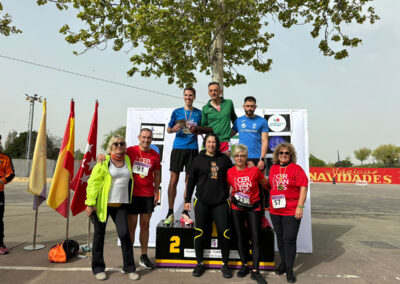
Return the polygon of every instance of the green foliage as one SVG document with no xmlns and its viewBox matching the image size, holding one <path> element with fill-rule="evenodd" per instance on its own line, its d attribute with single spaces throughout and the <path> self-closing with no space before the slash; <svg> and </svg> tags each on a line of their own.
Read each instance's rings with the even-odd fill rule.
<svg viewBox="0 0 400 284">
<path fill-rule="evenodd" d="M 7 138 L 5 145 L 5 151 L 3 151 L 12 157 L 12 158 L 17 159 L 26 159 L 27 151 L 27 140 L 28 132 L 22 132 L 18 134 L 16 131 L 12 131 Z M 61 138 L 56 137 L 51 135 L 47 135 L 47 159 L 52 159 L 56 160 L 58 157 L 61 145 Z M 37 132 L 33 130 L 31 140 L 31 146 L 30 159 L 32 159 L 35 145 L 37 136 Z"/>
<path fill-rule="evenodd" d="M 131 68 L 127 72 L 130 77 L 137 73 L 145 77 L 166 75 L 169 84 L 176 82 L 179 86 L 192 85 L 196 82 L 195 72 L 201 72 L 209 75 L 217 71 L 219 78 L 223 78 L 225 86 L 247 83 L 245 76 L 238 72 L 238 67 L 244 65 L 250 66 L 259 72 L 268 72 L 271 68 L 272 60 L 264 57 L 268 50 L 271 38 L 275 36 L 267 30 L 270 21 L 279 21 L 283 27 L 290 28 L 295 25 L 306 24 L 311 28 L 311 37 L 319 39 L 319 48 L 324 55 L 340 59 L 348 56 L 347 48 L 361 45 L 361 39 L 344 34 L 342 26 L 353 23 L 362 24 L 367 21 L 372 24 L 380 18 L 375 14 L 374 8 L 365 6 L 373 0 L 318 0 L 196 0 L 118 0 L 105 1 L 101 0 L 82 1 L 74 0 L 37 0 L 38 5 L 54 2 L 60 10 L 72 7 L 78 10 L 77 17 L 84 23 L 83 28 L 78 31 L 72 31 L 68 25 L 64 25 L 60 30 L 67 42 L 74 44 L 81 43 L 85 48 L 82 52 L 97 47 L 105 49 L 110 42 L 115 51 L 127 50 L 130 54 Z M 340 48 L 336 50 L 332 45 Z M 212 68 L 216 66 L 224 68 Z"/>
<path fill-rule="evenodd" d="M 371 150 L 365 147 L 353 151 L 355 156 L 357 160 L 360 160 L 361 164 L 370 156 L 371 152 Z"/>
<path fill-rule="evenodd" d="M 74 154 L 74 159 L 77 160 L 82 160 L 84 156 L 84 153 L 79 149 L 77 149 Z"/>
<path fill-rule="evenodd" d="M 334 165 L 334 167 L 341 167 L 345 168 L 348 167 L 352 167 L 353 165 L 350 160 L 350 157 L 346 157 L 346 159 L 341 161 L 336 162 Z"/>
<path fill-rule="evenodd" d="M 310 153 L 309 162 L 309 166 L 312 167 L 325 167 L 326 165 L 326 164 L 323 160 L 319 159 L 313 155 L 311 154 Z"/>
<path fill-rule="evenodd" d="M 385 144 L 387 145 L 382 145 L 378 147 L 372 152 L 372 156 L 378 161 L 382 163 L 386 166 L 389 167 L 393 166 L 397 163 L 399 162 L 400 152 L 400 147 L 398 147 L 392 144 Z"/>
<path fill-rule="evenodd" d="M 3 7 L 0 1 L 0 34 L 5 36 L 9 36 L 11 34 L 21 33 L 22 31 L 11 25 L 12 21 L 11 16 L 7 13 L 6 13 L 3 15 L 2 16 Z"/>
<path fill-rule="evenodd" d="M 113 135 L 118 135 L 125 138 L 126 130 L 126 126 L 122 126 L 117 129 L 109 132 L 109 133 L 104 136 L 104 141 L 101 147 L 104 151 L 106 151 L 109 141 Z"/>
</svg>

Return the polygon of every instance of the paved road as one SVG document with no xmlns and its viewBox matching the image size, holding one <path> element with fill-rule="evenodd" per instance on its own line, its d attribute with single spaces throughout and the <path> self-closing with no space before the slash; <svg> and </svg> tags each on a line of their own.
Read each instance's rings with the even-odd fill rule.
<svg viewBox="0 0 400 284">
<path fill-rule="evenodd" d="M 298 283 L 400 283 L 400 186 L 388 185 L 370 185 L 366 187 L 351 185 L 312 184 L 311 191 L 313 247 L 314 254 L 299 254 L 296 263 L 295 271 L 298 275 Z M 45 205 L 40 207 L 40 217 L 38 227 L 38 242 L 46 244 L 46 249 L 33 252 L 23 250 L 23 246 L 32 242 L 32 235 L 34 216 L 32 209 L 32 196 L 26 192 L 26 182 L 14 182 L 6 188 L 6 211 L 5 218 L 6 242 L 12 250 L 10 255 L 0 256 L 0 283 L 97 283 L 91 272 L 89 260 L 77 258 L 66 264 L 50 264 L 47 259 L 48 246 L 65 237 L 65 219 Z M 138 283 L 202 283 L 208 282 L 221 283 L 256 283 L 249 278 L 241 279 L 235 277 L 229 280 L 223 279 L 219 270 L 209 270 L 200 279 L 192 278 L 191 270 L 179 269 L 157 269 L 151 272 L 140 270 L 141 278 Z M 127 276 L 120 273 L 121 259 L 120 249 L 115 244 L 116 234 L 112 224 L 108 228 L 105 247 L 105 257 L 107 265 L 110 269 L 108 283 L 129 283 Z M 86 239 L 86 228 L 80 225 L 88 220 L 83 213 L 70 220 L 70 236 L 82 242 Z M 279 277 L 270 272 L 263 272 L 269 283 L 286 283 L 285 277 Z M 139 249 L 135 249 L 135 256 L 137 260 Z M 154 260 L 154 249 L 149 254 Z"/>
</svg>

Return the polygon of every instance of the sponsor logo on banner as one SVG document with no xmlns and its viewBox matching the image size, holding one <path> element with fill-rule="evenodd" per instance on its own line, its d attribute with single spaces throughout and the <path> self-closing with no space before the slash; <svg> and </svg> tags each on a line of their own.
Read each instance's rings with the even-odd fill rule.
<svg viewBox="0 0 400 284">
<path fill-rule="evenodd" d="M 286 126 L 286 120 L 283 116 L 278 114 L 273 114 L 268 120 L 268 125 L 269 129 L 275 132 L 280 132 L 284 130 Z"/>
<path fill-rule="evenodd" d="M 141 125 L 141 129 L 146 128 L 150 128 L 148 129 L 152 130 L 153 136 L 153 141 L 164 141 L 165 125 L 166 124 L 158 124 L 142 123 Z"/>
<path fill-rule="evenodd" d="M 285 142 L 287 141 L 283 138 L 279 136 L 272 136 L 269 140 L 269 149 L 270 147 L 271 151 L 274 151 L 275 147 L 280 144 Z"/>
</svg>

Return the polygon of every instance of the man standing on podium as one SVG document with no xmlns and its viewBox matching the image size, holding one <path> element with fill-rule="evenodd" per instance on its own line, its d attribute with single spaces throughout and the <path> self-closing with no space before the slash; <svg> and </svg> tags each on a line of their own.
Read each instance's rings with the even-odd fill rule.
<svg viewBox="0 0 400 284">
<path fill-rule="evenodd" d="M 192 87 L 186 87 L 184 90 L 184 107 L 178 108 L 173 111 L 167 130 L 168 133 L 177 133 L 173 145 L 173 149 L 170 158 L 170 180 L 168 188 L 168 199 L 169 209 L 164 224 L 167 225 L 171 225 L 174 221 L 174 205 L 177 192 L 177 186 L 179 179 L 180 171 L 181 173 L 185 167 L 186 176 L 185 177 L 185 196 L 190 167 L 194 159 L 198 154 L 198 144 L 197 135 L 191 133 L 189 129 L 193 126 L 199 126 L 201 122 L 201 111 L 193 106 L 193 102 L 196 97 L 196 90 Z M 187 210 L 183 210 L 182 214 L 180 219 L 181 223 L 192 224 L 193 220 L 191 219 Z"/>
</svg>

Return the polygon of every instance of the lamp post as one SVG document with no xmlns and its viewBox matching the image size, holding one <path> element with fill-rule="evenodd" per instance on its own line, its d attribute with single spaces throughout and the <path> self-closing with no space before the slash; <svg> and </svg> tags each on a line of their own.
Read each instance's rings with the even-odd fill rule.
<svg viewBox="0 0 400 284">
<path fill-rule="evenodd" d="M 30 166 L 30 150 L 32 131 L 33 122 L 34 110 L 34 105 L 35 101 L 38 101 L 40 104 L 42 101 L 40 96 L 39 98 L 37 94 L 32 95 L 34 96 L 30 96 L 27 94 L 24 95 L 26 96 L 25 98 L 30 104 L 29 115 L 28 126 L 27 149 L 26 147 L 27 157 L 26 155 L 27 163 L 27 176 L 29 176 Z"/>
</svg>

